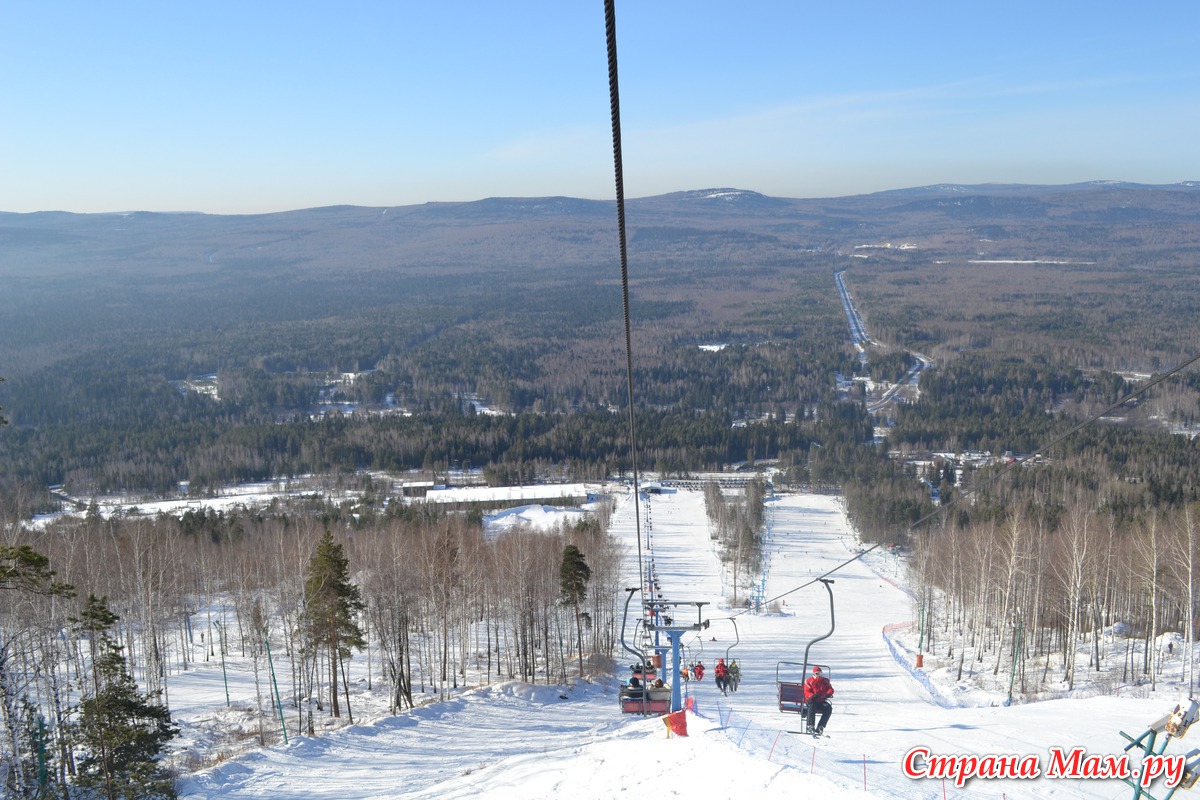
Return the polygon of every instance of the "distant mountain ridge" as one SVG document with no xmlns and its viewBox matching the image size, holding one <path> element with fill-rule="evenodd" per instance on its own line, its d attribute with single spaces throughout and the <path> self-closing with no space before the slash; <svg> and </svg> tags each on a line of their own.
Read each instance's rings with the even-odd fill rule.
<svg viewBox="0 0 1200 800">
<path fill-rule="evenodd" d="M 277 319 L 300 318 L 422 298 L 454 308 L 467 288 L 549 286 L 570 294 L 607 277 L 617 258 L 615 201 L 562 197 L 495 197 L 478 200 L 385 207 L 332 206 L 254 215 L 134 212 L 116 214 L 0 213 L 0 366 L 9 350 L 20 350 L 36 329 L 39 341 L 86 341 L 89 329 L 111 330 L 138 322 L 131 312 L 181 315 L 202 307 L 231 325 L 272 308 Z M 833 198 L 780 198 L 730 186 L 696 189 L 629 200 L 626 217 L 634 278 L 661 282 L 690 303 L 704 290 L 724 294 L 748 275 L 780 274 L 745 302 L 769 301 L 769 290 L 800 268 L 831 272 L 838 256 L 878 260 L 887 245 L 911 264 L 965 264 L 978 260 L 1053 260 L 1113 265 L 1116 270 L 1147 262 L 1186 270 L 1200 258 L 1200 182 L 1154 185 L 1098 181 L 1070 185 L 944 184 Z"/>
<path fill-rule="evenodd" d="M 947 183 L 882 191 L 873 194 L 890 195 L 940 193 L 1002 194 L 1012 193 L 1027 194 L 1078 192 L 1092 191 L 1098 188 L 1152 190 L 1192 190 L 1200 188 L 1200 181 L 1185 181 L 1169 184 L 1148 184 L 1120 181 L 1097 180 L 1071 184 L 999 184 L 995 183 L 977 184 L 951 184 Z"/>
<path fill-rule="evenodd" d="M 38 281 L 61 273 L 129 281 L 133 276 L 239 270 L 297 276 L 319 271 L 322 280 L 345 271 L 400 270 L 411 273 L 578 268 L 612 261 L 616 223 L 614 201 L 559 197 L 493 197 L 479 200 L 386 207 L 340 205 L 254 215 L 136 212 L 115 214 L 77 214 L 66 212 L 0 213 L 0 279 L 22 276 Z M 1000 226 L 1011 232 L 1050 226 L 1035 238 L 1063 236 L 1063 226 L 1101 223 L 1117 226 L 1107 233 L 1090 231 L 1076 247 L 1108 249 L 1123 224 L 1193 225 L 1200 217 L 1200 181 L 1157 186 L 1098 181 L 1060 186 L 1009 184 L 944 184 L 833 198 L 779 198 L 744 189 L 722 187 L 682 191 L 627 201 L 627 227 L 642 262 L 714 257 L 787 258 L 789 253 L 851 248 L 864 242 L 902 238 L 936 245 L 930 256 L 951 258 L 974 251 L 971 228 L 982 225 Z M 1124 243 L 1145 236 L 1145 230 L 1130 230 Z"/>
<path fill-rule="evenodd" d="M 1187 180 L 1169 184 L 1149 184 L 1112 180 L 1095 180 L 1070 184 L 1006 184 L 1000 183 L 966 184 L 943 183 L 887 190 L 857 195 L 800 198 L 766 195 L 753 190 L 725 187 L 684 190 L 658 195 L 626 199 L 629 206 L 652 206 L 709 201 L 735 207 L 783 207 L 799 204 L 820 204 L 860 199 L 942 195 L 1030 195 L 1034 196 L 1090 192 L 1098 190 L 1200 191 L 1200 180 Z M 439 201 L 397 206 L 365 206 L 344 204 L 250 214 L 216 214 L 192 211 L 157 212 L 140 210 L 116 212 L 75 212 L 56 210 L 29 212 L 0 211 L 0 218 L 32 218 L 107 217 L 136 218 L 155 216 L 211 217 L 245 219 L 256 219 L 298 214 L 310 214 L 335 217 L 345 214 L 357 215 L 364 211 L 412 214 L 419 210 L 434 214 L 452 214 L 463 209 L 470 209 L 478 213 L 588 214 L 611 208 L 615 201 L 578 198 L 567 196 L 495 196 L 475 200 L 455 201 Z"/>
</svg>

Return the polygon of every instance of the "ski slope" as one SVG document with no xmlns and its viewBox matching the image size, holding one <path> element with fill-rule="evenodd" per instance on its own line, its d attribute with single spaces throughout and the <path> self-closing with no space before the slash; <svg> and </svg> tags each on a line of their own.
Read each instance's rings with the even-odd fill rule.
<svg viewBox="0 0 1200 800">
<path fill-rule="evenodd" d="M 1129 798 L 1133 790 L 1112 776 L 1089 779 L 1049 776 L 1052 748 L 1119 757 L 1125 744 L 1119 731 L 1139 734 L 1181 699 L 1163 691 L 1153 700 L 1101 697 L 1002 706 L 1002 697 L 985 698 L 924 679 L 901 644 L 916 638 L 902 629 L 913 620 L 912 600 L 903 587 L 903 564 L 893 555 L 876 550 L 861 559 L 837 497 L 787 494 L 768 501 L 766 598 L 778 598 L 778 613 L 753 613 L 728 606 L 731 591 L 710 539 L 701 492 L 668 491 L 645 500 L 643 559 L 652 560 L 666 600 L 704 603 L 709 629 L 685 637 L 686 661 L 702 661 L 709 670 L 703 681 L 685 684 L 696 711 L 688 715 L 689 737 L 668 737 L 662 721 L 618 713 L 613 679 L 550 687 L 508 683 L 468 691 L 451 700 L 245 755 L 185 778 L 183 798 L 530 798 L 559 797 L 588 799 L 674 795 L 698 798 L 1055 798 Z M 777 710 L 775 682 L 778 661 L 803 661 L 806 643 L 830 630 L 829 596 L 813 579 L 832 570 L 835 617 L 834 634 L 813 646 L 809 660 L 828 665 L 836 694 L 827 737 L 818 740 L 799 734 L 801 720 Z M 906 753 L 920 745 L 934 755 L 1011 756 L 1040 767 L 1040 777 L 1028 780 L 975 778 L 958 787 L 951 779 L 906 777 L 903 770 Z M 637 547 L 632 500 L 625 501 L 613 522 L 613 532 L 628 545 L 628 586 L 636 585 Z M 740 691 L 723 697 L 712 681 L 712 665 L 727 654 L 742 666 Z M 899 632 L 890 646 L 883 629 L 897 624 Z M 176 686 L 172 691 L 186 703 L 187 688 Z M 1160 782 L 1152 787 L 1159 798 L 1167 793 Z M 1185 753 L 1186 738 L 1171 751 Z"/>
</svg>

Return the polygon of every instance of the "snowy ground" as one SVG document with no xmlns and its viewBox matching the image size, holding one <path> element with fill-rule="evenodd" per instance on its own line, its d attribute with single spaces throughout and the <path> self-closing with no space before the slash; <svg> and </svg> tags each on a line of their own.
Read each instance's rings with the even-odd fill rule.
<svg viewBox="0 0 1200 800">
<path fill-rule="evenodd" d="M 507 683 L 474 689 L 397 717 L 386 716 L 359 680 L 355 725 L 244 754 L 183 778 L 183 798 L 547 798 L 607 798 L 682 795 L 694 798 L 1056 798 L 1129 798 L 1133 790 L 1112 776 L 1085 780 L 1050 776 L 1053 747 L 1120 759 L 1125 743 L 1120 730 L 1138 736 L 1182 698 L 1162 690 L 1152 699 L 1098 697 L 1003 706 L 1004 695 L 969 694 L 913 668 L 910 650 L 912 613 L 899 559 L 879 551 L 845 565 L 832 576 L 837 621 L 833 635 L 813 646 L 809 659 L 828 665 L 836 693 L 829 735 L 820 741 L 798 734 L 800 719 L 777 711 L 775 680 L 778 662 L 803 660 L 806 643 L 830 629 L 828 596 L 820 583 L 795 590 L 853 557 L 858 551 L 836 497 L 785 495 L 769 502 L 770 560 L 765 597 L 778 598 L 779 613 L 755 614 L 729 608 L 730 589 L 709 540 L 701 493 L 683 491 L 652 496 L 643 523 L 651 540 L 643 555 L 653 559 L 667 600 L 705 601 L 709 630 L 685 638 L 688 661 L 702 660 L 710 671 L 703 681 L 686 684 L 696 712 L 687 714 L 688 737 L 667 736 L 662 721 L 617 713 L 615 679 L 552 687 Z M 211 749 L 202 732 L 217 719 L 230 726 L 219 663 L 210 662 L 173 679 L 170 689 L 172 711 L 184 721 L 187 736 Z M 1032 780 L 975 778 L 959 788 L 952 779 L 905 777 L 905 754 L 920 745 L 934 756 L 1010 756 L 1041 773 Z M 712 683 L 711 666 L 724 655 L 738 658 L 743 676 L 740 691 L 723 698 Z M 633 505 L 626 501 L 615 519 L 614 533 L 628 542 L 630 573 L 636 566 Z M 229 677 L 234 703 L 254 700 L 253 684 L 244 666 Z M 1171 744 L 1168 756 L 1186 753 L 1186 740 Z M 1167 793 L 1160 779 L 1152 788 L 1160 800 Z"/>
</svg>

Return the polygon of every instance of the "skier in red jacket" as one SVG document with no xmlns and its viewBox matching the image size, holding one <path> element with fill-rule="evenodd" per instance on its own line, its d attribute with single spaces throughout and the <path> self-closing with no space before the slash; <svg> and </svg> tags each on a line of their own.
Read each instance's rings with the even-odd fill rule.
<svg viewBox="0 0 1200 800">
<path fill-rule="evenodd" d="M 832 712 L 832 707 L 828 699 L 834 695 L 834 690 L 830 682 L 823 674 L 820 666 L 814 666 L 812 676 L 804 683 L 804 695 L 807 707 L 807 727 L 816 736 L 821 736 Z M 814 726 L 814 722 L 817 710 L 821 712 L 819 723 Z"/>
</svg>

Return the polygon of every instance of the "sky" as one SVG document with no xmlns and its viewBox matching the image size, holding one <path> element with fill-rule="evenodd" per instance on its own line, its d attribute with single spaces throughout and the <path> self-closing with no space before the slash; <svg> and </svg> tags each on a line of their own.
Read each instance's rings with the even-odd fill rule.
<svg viewBox="0 0 1200 800">
<path fill-rule="evenodd" d="M 196 2 L 24 3 L 13 0 L 3 5 L 0 52 L 0 211 L 182 211 L 255 213 L 340 204 L 375 206 L 555 195 L 600 199 L 615 197 L 603 0 L 461 0 L 457 2 Z M 625 196 L 732 186 L 784 197 L 831 197 L 939 183 L 1124 181 L 1166 183 L 1200 179 L 1195 133 L 1200 125 L 1200 5 L 1192 2 L 850 2 L 616 0 Z"/>
<path fill-rule="evenodd" d="M 990 653 L 981 666 L 968 656 L 964 681 L 957 678 L 957 659 L 940 648 L 915 669 L 917 631 L 901 558 L 879 550 L 845 564 L 857 549 L 840 497 L 798 494 L 777 496 L 767 504 L 767 597 L 781 597 L 780 611 L 756 614 L 730 607 L 730 586 L 709 536 L 702 491 L 652 494 L 643 521 L 644 555 L 653 561 L 666 600 L 702 603 L 708 629 L 684 635 L 685 658 L 712 667 L 718 657 L 738 659 L 743 679 L 737 692 L 722 696 L 709 676 L 683 684 L 694 711 L 686 714 L 688 735 L 667 737 L 662 721 L 618 713 L 615 678 L 600 677 L 559 687 L 494 680 L 484 687 L 473 672 L 470 689 L 438 702 L 431 694 L 416 712 L 388 716 L 385 686 L 363 681 L 367 658 L 359 653 L 350 662 L 356 725 L 325 725 L 316 738 L 291 736 L 288 744 L 258 749 L 182 778 L 183 800 L 330 798 L 361 800 L 390 798 L 488 800 L 564 797 L 576 800 L 678 796 L 709 799 L 852 800 L 883 798 L 978 800 L 1107 800 L 1130 797 L 1131 789 L 1113 777 L 1082 780 L 1052 773 L 1055 749 L 1065 755 L 1082 746 L 1090 756 L 1122 758 L 1124 731 L 1136 737 L 1187 694 L 1177 683 L 1183 648 L 1165 661 L 1156 694 L 1125 685 L 1120 697 L 1086 684 L 1091 673 L 1083 674 L 1075 697 L 1005 704 L 1006 668 L 993 678 Z M 230 745 L 235 736 L 214 747 L 214 732 L 249 731 L 255 693 L 251 666 L 234 651 L 226 657 L 233 708 L 225 708 L 221 666 L 199 646 L 188 671 L 167 676 L 172 712 L 183 727 L 185 746 L 201 755 Z M 804 655 L 825 666 L 835 691 L 827 736 L 818 741 L 798 733 L 801 721 L 777 708 L 776 680 L 799 680 Z M 1014 756 L 1037 767 L 1038 775 L 1027 780 L 974 778 L 961 786 L 927 774 L 905 775 L 906 755 L 920 746 L 940 758 Z M 626 493 L 609 529 L 628 549 L 627 570 L 636 575 L 634 508 Z M 830 636 L 829 599 L 822 587 L 805 584 L 839 565 L 832 588 L 836 615 Z M 1167 743 L 1159 736 L 1156 746 L 1176 761 L 1197 743 L 1187 738 Z M 1125 640 L 1106 641 L 1108 663 L 1119 670 Z M 1157 798 L 1166 795 L 1161 777 L 1151 786 Z M 1132 755 L 1128 767 L 1140 768 L 1140 755 Z"/>
</svg>

